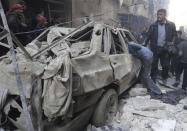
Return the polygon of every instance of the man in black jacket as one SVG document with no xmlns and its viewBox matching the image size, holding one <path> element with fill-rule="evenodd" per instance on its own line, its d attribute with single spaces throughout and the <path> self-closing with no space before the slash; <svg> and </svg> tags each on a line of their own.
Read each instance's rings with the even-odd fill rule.
<svg viewBox="0 0 187 131">
<path fill-rule="evenodd" d="M 172 71 L 176 78 L 175 84 L 174 82 L 173 86 L 177 87 L 180 83 L 180 77 L 182 73 L 182 65 L 180 61 L 179 50 L 179 46 L 181 43 L 182 42 L 186 40 L 182 38 L 182 31 L 177 31 L 177 36 L 178 36 L 175 43 L 176 51 L 177 52 L 173 55 L 171 63 L 171 73 Z"/>
<path fill-rule="evenodd" d="M 162 67 L 162 74 L 163 82 L 165 83 L 168 77 L 168 73 L 170 65 L 170 56 L 169 54 L 170 48 L 173 44 L 175 40 L 176 34 L 176 29 L 175 24 L 171 22 L 166 19 L 166 15 L 167 13 L 165 9 L 161 9 L 157 11 L 157 21 L 151 25 L 147 34 L 147 40 L 145 41 L 145 45 L 147 45 L 150 41 L 150 47 L 153 53 L 153 62 L 152 67 L 151 76 L 154 82 L 156 82 L 156 80 L 158 72 L 158 66 L 159 60 Z"/>
<path fill-rule="evenodd" d="M 180 59 L 180 64 L 179 62 L 180 67 L 178 68 L 179 72 L 178 70 L 179 75 L 178 73 L 178 79 L 180 79 L 180 73 L 181 75 L 183 71 L 184 72 L 183 76 L 183 80 L 182 89 L 187 90 L 187 40 L 185 40 L 181 42 L 178 46 Z"/>
<path fill-rule="evenodd" d="M 10 30 L 14 33 L 15 33 L 16 36 L 20 42 L 24 45 L 26 45 L 28 42 L 28 35 L 23 33 L 24 32 L 28 31 L 29 28 L 28 27 L 24 13 L 24 9 L 23 5 L 19 4 L 14 4 L 10 6 L 9 10 L 6 15 L 7 20 Z"/>
</svg>

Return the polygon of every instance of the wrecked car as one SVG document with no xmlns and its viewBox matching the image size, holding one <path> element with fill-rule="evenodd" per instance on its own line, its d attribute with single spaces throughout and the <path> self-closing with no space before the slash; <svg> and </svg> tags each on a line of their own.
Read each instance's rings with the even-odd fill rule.
<svg viewBox="0 0 187 131">
<path fill-rule="evenodd" d="M 50 28 L 44 32 L 29 44 L 23 48 L 17 47 L 16 52 L 16 56 L 19 69 L 19 74 L 22 80 L 23 87 L 27 90 L 25 92 L 27 99 L 27 101 L 35 129 L 36 130 L 55 131 L 59 130 L 70 131 L 76 131 L 80 130 L 90 122 L 96 126 L 102 126 L 111 121 L 117 110 L 118 100 L 118 96 L 131 87 L 136 81 L 141 68 L 141 64 L 139 60 L 135 58 L 128 52 L 127 45 L 129 41 L 136 41 L 132 34 L 127 30 L 110 26 L 101 22 L 91 22 L 76 29 L 66 29 L 59 27 Z M 5 129 L 10 129 L 10 124 L 12 125 L 11 130 L 17 129 L 20 130 L 27 130 L 24 118 L 23 110 L 20 101 L 19 92 L 16 87 L 16 81 L 15 74 L 12 68 L 13 66 L 9 53 L 7 55 L 2 57 L 0 63 L 0 74 L 2 79 L 0 79 L 0 89 L 8 90 L 8 97 L 7 97 L 3 107 L 4 117 L 8 122 L 2 122 Z"/>
</svg>

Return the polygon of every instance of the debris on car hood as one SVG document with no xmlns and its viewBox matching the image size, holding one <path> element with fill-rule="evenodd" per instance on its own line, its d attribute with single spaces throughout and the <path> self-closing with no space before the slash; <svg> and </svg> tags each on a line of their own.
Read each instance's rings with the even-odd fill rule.
<svg viewBox="0 0 187 131">
<path fill-rule="evenodd" d="M 22 50 L 18 47 L 16 50 L 16 56 L 20 74 L 23 85 L 26 90 L 25 94 L 27 98 L 31 98 L 33 88 L 36 88 L 35 82 L 36 82 L 38 78 L 44 80 L 43 91 L 43 104 L 44 114 L 49 118 L 55 118 L 59 116 L 63 116 L 66 112 L 70 104 L 71 98 L 71 91 L 69 83 L 70 63 L 69 50 L 64 48 L 63 52 L 57 56 L 53 56 L 46 53 L 40 56 L 40 58 L 32 61 L 27 58 Z M 19 95 L 19 92 L 16 87 L 16 80 L 15 73 L 13 69 L 13 64 L 8 51 L 6 57 L 2 58 L 0 62 L 0 75 L 3 79 L 0 79 L 0 89 L 9 90 L 10 95 Z M 58 37 L 68 34 L 68 33 L 74 29 L 64 29 L 55 27 L 48 31 L 50 32 L 47 35 L 47 41 L 42 41 L 40 44 L 38 41 L 29 43 L 25 48 L 31 56 L 38 52 L 40 48 L 41 49 L 48 46 L 51 41 Z M 59 70 L 63 70 L 63 71 L 59 73 Z"/>
</svg>

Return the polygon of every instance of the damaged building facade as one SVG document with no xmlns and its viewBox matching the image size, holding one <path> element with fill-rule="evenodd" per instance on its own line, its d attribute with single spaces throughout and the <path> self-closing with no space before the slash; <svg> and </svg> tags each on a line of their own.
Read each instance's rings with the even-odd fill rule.
<svg viewBox="0 0 187 131">
<path fill-rule="evenodd" d="M 27 7 L 26 14 L 28 14 L 31 20 L 38 14 L 41 14 L 47 17 L 48 21 L 51 25 L 63 22 L 71 21 L 72 20 L 71 15 L 72 17 L 71 8 L 72 10 L 71 3 L 73 1 L 69 0 L 2 0 L 2 2 L 5 12 L 7 12 L 11 6 L 12 5 L 19 2 L 24 1 L 26 3 Z"/>
<path fill-rule="evenodd" d="M 169 1 L 169 0 L 118 0 L 93 0 L 95 1 L 89 0 L 72 0 L 72 19 L 80 18 L 85 17 L 89 17 L 90 19 L 99 20 L 107 20 L 109 19 L 115 22 L 118 22 L 122 27 L 126 27 L 134 33 L 140 33 L 144 27 L 149 27 L 147 26 L 155 20 L 156 20 L 156 13 L 158 9 L 163 8 L 168 9 Z M 73 22 L 75 26 L 81 24 L 82 20 L 82 19 Z"/>
<path fill-rule="evenodd" d="M 111 21 L 118 22 L 123 26 L 129 29 L 134 32 L 138 32 L 137 33 L 141 32 L 143 27 L 148 25 L 153 22 L 156 18 L 156 11 L 161 8 L 163 8 L 167 9 L 168 7 L 169 0 L 113 0 L 60 0 L 24 0 L 29 8 L 30 12 L 35 12 L 35 14 L 39 13 L 43 13 L 48 19 L 49 23 L 54 24 L 68 22 L 62 25 L 65 26 L 71 26 L 76 27 L 86 23 L 87 21 L 92 20 L 106 20 L 110 19 Z M 4 3 L 5 10 L 8 10 L 8 7 L 13 3 L 21 1 L 22 0 L 3 0 L 3 5 Z"/>
</svg>

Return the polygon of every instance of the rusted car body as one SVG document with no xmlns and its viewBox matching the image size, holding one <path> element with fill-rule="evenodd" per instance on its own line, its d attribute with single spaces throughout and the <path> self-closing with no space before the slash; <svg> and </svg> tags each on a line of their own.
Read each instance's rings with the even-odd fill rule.
<svg viewBox="0 0 187 131">
<path fill-rule="evenodd" d="M 130 54 L 129 54 L 127 45 L 129 41 L 136 41 L 135 39 L 128 30 L 112 27 L 103 23 L 97 22 L 91 22 L 74 30 L 68 29 L 64 30 L 59 27 L 53 27 L 46 31 L 25 47 L 27 53 L 19 48 L 17 48 L 17 60 L 23 85 L 26 89 L 26 95 L 31 108 L 33 123 L 36 130 L 60 130 L 77 131 L 86 125 L 92 119 L 94 110 L 101 99 L 104 93 L 111 89 L 115 91 L 115 93 L 119 95 L 131 87 L 137 79 L 141 68 L 141 62 Z M 0 89 L 8 89 L 10 96 L 14 96 L 7 103 L 4 108 L 4 111 L 8 118 L 15 127 L 21 130 L 25 130 L 28 127 L 24 124 L 24 119 L 22 116 L 22 109 L 17 99 L 15 100 L 15 96 L 19 96 L 19 93 L 16 88 L 16 82 L 15 75 L 12 69 L 12 62 L 7 54 L 7 57 L 3 57 L 0 62 L 1 70 L 0 74 L 8 76 L 0 80 Z M 20 114 L 14 121 L 9 115 L 11 107 L 17 108 L 17 109 Z M 28 58 L 27 54 L 31 55 Z"/>
</svg>

